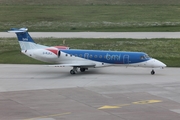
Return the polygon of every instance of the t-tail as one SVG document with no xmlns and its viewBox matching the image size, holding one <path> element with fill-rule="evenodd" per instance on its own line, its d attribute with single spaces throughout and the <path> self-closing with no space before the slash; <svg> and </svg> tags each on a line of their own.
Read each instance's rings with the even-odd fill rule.
<svg viewBox="0 0 180 120">
<path fill-rule="evenodd" d="M 45 48 L 49 46 L 45 46 L 38 44 L 36 44 L 29 34 L 28 31 L 28 29 L 26 28 L 22 28 L 18 29 L 16 28 L 13 28 L 7 32 L 16 33 L 18 40 L 21 48 L 21 52 L 22 51 L 33 49 Z"/>
</svg>

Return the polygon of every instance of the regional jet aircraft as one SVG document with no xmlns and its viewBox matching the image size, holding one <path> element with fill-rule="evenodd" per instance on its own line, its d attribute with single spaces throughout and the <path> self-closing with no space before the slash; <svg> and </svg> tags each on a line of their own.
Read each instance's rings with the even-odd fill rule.
<svg viewBox="0 0 180 120">
<path fill-rule="evenodd" d="M 72 49 L 69 49 L 69 47 L 63 46 L 55 46 L 51 47 L 38 44 L 37 45 L 28 33 L 28 29 L 26 28 L 21 28 L 19 29 L 13 28 L 7 32 L 16 33 L 21 49 L 21 52 L 26 55 L 32 58 L 45 62 L 49 63 L 53 63 L 56 65 L 50 65 L 48 66 L 63 67 L 70 67 L 74 68 L 70 70 L 70 74 L 75 74 L 80 70 L 81 72 L 85 72 L 89 68 L 93 68 L 111 66 L 115 66 L 120 65 L 118 66 L 135 67 L 143 67 L 152 68 L 151 75 L 155 74 L 154 68 L 162 68 L 166 67 L 166 65 L 157 59 L 151 58 L 145 53 L 143 52 L 134 52 L 116 51 L 112 51 L 92 50 Z"/>
</svg>

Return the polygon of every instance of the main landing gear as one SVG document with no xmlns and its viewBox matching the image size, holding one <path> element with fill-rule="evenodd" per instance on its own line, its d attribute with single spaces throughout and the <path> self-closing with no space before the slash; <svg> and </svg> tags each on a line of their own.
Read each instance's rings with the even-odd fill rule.
<svg viewBox="0 0 180 120">
<path fill-rule="evenodd" d="M 74 67 L 72 68 L 74 69 L 70 70 L 70 74 L 76 74 L 78 71 L 78 67 Z M 89 69 L 87 68 L 80 68 L 81 73 L 82 72 L 84 72 Z"/>
<path fill-rule="evenodd" d="M 80 68 L 81 73 L 82 72 L 84 72 L 89 69 L 87 68 Z"/>
<path fill-rule="evenodd" d="M 153 69 L 151 72 L 151 75 L 154 75 L 155 73 L 155 71 Z"/>
</svg>

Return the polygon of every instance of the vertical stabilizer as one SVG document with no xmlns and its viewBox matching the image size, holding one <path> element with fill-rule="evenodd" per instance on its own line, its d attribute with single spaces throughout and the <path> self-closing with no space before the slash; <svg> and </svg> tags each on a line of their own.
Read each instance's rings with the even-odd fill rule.
<svg viewBox="0 0 180 120">
<path fill-rule="evenodd" d="M 48 46 L 44 46 L 42 45 L 36 44 L 27 31 L 29 30 L 26 28 L 21 28 L 19 29 L 13 28 L 9 31 L 7 32 L 16 33 L 18 40 L 22 51 L 23 50 L 36 49 L 41 48 L 45 48 Z"/>
</svg>

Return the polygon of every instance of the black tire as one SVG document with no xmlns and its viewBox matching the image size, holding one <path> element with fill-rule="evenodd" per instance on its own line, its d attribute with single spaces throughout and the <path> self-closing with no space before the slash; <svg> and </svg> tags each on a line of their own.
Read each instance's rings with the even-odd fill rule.
<svg viewBox="0 0 180 120">
<path fill-rule="evenodd" d="M 86 69 L 84 68 L 80 68 L 81 73 L 82 72 L 85 72 Z"/>
<path fill-rule="evenodd" d="M 70 70 L 70 74 L 75 74 L 75 71 L 74 70 Z"/>
<path fill-rule="evenodd" d="M 151 75 L 154 75 L 155 73 L 155 71 L 153 69 L 151 72 Z"/>
</svg>

